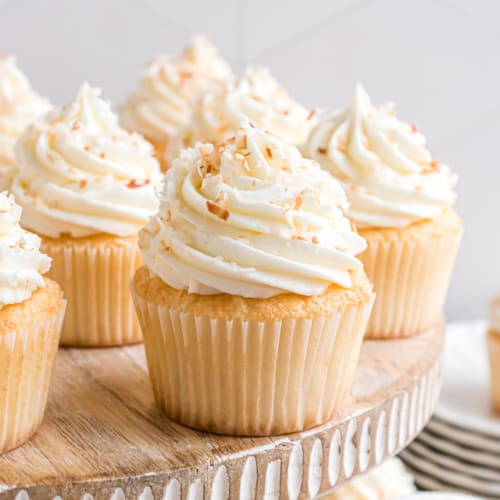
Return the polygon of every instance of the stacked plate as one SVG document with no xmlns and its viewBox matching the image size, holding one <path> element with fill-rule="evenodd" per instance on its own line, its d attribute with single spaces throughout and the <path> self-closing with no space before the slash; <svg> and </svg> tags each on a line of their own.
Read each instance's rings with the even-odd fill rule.
<svg viewBox="0 0 500 500">
<path fill-rule="evenodd" d="M 469 493 L 485 498 L 500 499 L 500 415 L 495 415 L 490 408 L 489 389 L 489 372 L 485 322 L 450 323 L 447 330 L 443 372 L 443 388 L 435 415 L 424 431 L 419 436 L 406 450 L 401 453 L 401 457 L 414 475 L 418 488 L 429 490 Z"/>
</svg>

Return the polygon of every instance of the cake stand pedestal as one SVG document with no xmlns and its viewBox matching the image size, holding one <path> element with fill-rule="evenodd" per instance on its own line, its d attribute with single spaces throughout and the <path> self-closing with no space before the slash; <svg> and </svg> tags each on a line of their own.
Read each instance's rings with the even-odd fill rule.
<svg viewBox="0 0 500 500">
<path fill-rule="evenodd" d="M 158 411 L 153 399 L 142 346 L 105 349 L 62 349 L 58 357 L 44 423 L 32 441 L 0 458 L 0 499 L 36 499 L 133 500 L 269 499 L 287 498 L 302 499 L 320 495 L 397 453 L 414 439 L 432 414 L 440 388 L 440 364 L 444 335 L 444 322 L 435 328 L 410 339 L 391 341 L 368 341 L 364 343 L 359 366 L 349 400 L 329 423 L 302 433 L 273 437 L 247 438 L 222 436 L 199 432 L 171 422 Z"/>
</svg>

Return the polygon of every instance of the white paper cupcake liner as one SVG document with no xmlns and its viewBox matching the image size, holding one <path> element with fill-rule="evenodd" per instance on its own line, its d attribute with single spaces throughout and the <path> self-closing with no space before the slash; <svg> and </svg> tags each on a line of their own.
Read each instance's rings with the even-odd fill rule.
<svg viewBox="0 0 500 500">
<path fill-rule="evenodd" d="M 29 439 L 38 429 L 42 421 L 45 409 L 53 367 L 58 348 L 60 333 L 65 311 L 66 304 L 64 300 L 61 308 L 53 317 L 28 328 L 21 328 L 0 334 L 0 455 L 20 445 Z"/>
<path fill-rule="evenodd" d="M 143 332 L 149 369 L 156 400 L 168 417 L 193 428 L 231 435 L 273 435 L 303 430 L 327 422 L 343 402 L 351 386 L 373 300 L 367 304 L 325 317 L 260 321 L 215 319 L 179 312 L 174 309 L 148 303 L 132 290 Z"/>
<path fill-rule="evenodd" d="M 134 239 L 117 239 L 114 243 L 111 239 L 103 243 L 94 244 L 92 240 L 60 242 L 53 240 L 43 242 L 42 249 L 53 258 L 52 266 L 47 275 L 61 285 L 68 302 L 68 306 L 61 337 L 61 345 L 94 347 L 101 346 L 116 346 L 137 343 L 143 341 L 129 289 L 129 280 L 141 263 L 140 252 Z"/>
<path fill-rule="evenodd" d="M 374 286 L 374 290 L 377 296 L 367 329 L 366 338 L 391 338 L 406 337 L 417 334 L 434 325 L 441 316 L 456 256 L 461 238 L 461 231 L 456 231 L 451 234 L 444 234 L 440 237 L 433 237 L 404 241 L 369 239 L 371 235 L 367 235 L 368 249 L 358 257 L 363 263 L 366 274 Z"/>
</svg>

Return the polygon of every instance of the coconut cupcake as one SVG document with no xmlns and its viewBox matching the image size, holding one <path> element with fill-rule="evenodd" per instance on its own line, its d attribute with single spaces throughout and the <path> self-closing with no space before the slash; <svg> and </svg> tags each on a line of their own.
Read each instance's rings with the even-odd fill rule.
<svg viewBox="0 0 500 500">
<path fill-rule="evenodd" d="M 373 282 L 377 298 L 367 331 L 367 336 L 373 338 L 387 338 L 412 336 L 434 325 L 441 314 L 462 231 L 462 222 L 452 209 L 455 196 L 453 189 L 456 179 L 447 166 L 432 159 L 423 137 L 414 126 L 401 122 L 396 118 L 392 104 L 375 107 L 362 87 L 358 85 L 351 103 L 347 108 L 324 118 L 312 133 L 305 148 L 306 155 L 318 161 L 323 168 L 331 173 L 343 183 L 350 203 L 348 215 L 356 224 L 361 235 L 367 240 L 368 248 L 360 257 L 369 279 Z"/>
<path fill-rule="evenodd" d="M 416 489 L 413 476 L 408 472 L 402 462 L 396 458 L 391 458 L 367 472 L 353 479 L 348 481 L 336 489 L 331 493 L 323 496 L 323 500 L 391 500 L 415 493 Z"/>
<path fill-rule="evenodd" d="M 160 170 L 151 145 L 137 134 L 132 134 L 121 129 L 108 103 L 99 98 L 100 92 L 84 84 L 73 102 L 65 107 L 55 109 L 28 127 L 16 145 L 16 157 L 19 173 L 14 180 L 12 189 L 23 209 L 22 225 L 41 235 L 44 249 L 54 260 L 49 276 L 61 284 L 68 300 L 68 308 L 61 339 L 62 344 L 86 346 L 117 345 L 139 342 L 141 337 L 128 288 L 128 281 L 141 262 L 137 246 L 137 233 L 157 207 L 155 187 L 159 180 Z"/>
<path fill-rule="evenodd" d="M 489 307 L 489 321 L 488 342 L 488 346 L 490 365 L 490 390 L 492 407 L 500 414 L 500 295 L 496 295 L 491 301 Z"/>
<path fill-rule="evenodd" d="M 139 132 L 155 146 L 159 160 L 165 162 L 169 139 L 190 121 L 192 103 L 198 96 L 213 84 L 229 81 L 233 78 L 232 72 L 225 60 L 221 58 L 217 49 L 203 36 L 196 36 L 179 57 L 158 56 L 149 64 L 141 77 L 138 87 L 121 108 L 120 117 L 121 124 L 128 130 Z M 166 162 L 162 167 L 166 168 Z"/>
<path fill-rule="evenodd" d="M 150 374 L 157 402 L 169 417 L 194 428 L 235 435 L 269 435 L 302 430 L 325 422 L 342 403 L 350 388 L 372 302 L 371 287 L 355 255 L 365 249 L 365 241 L 354 232 L 343 212 L 347 204 L 341 185 L 313 162 L 302 157 L 297 148 L 244 122 L 235 137 L 217 147 L 199 143 L 195 148 L 184 150 L 166 174 L 159 211 L 140 234 L 140 244 L 145 265 L 137 271 L 132 284 L 132 290 L 144 336 Z"/>
<path fill-rule="evenodd" d="M 15 142 L 27 125 L 39 115 L 45 113 L 50 107 L 49 102 L 41 97 L 31 89 L 28 79 L 19 69 L 13 56 L 0 57 L 0 191 L 9 190 L 13 178 L 15 174 L 14 150 Z"/>
<path fill-rule="evenodd" d="M 43 277 L 50 267 L 51 259 L 40 251 L 40 238 L 22 229 L 19 224 L 21 209 L 15 204 L 13 196 L 3 191 L 0 195 L 0 416 L 0 454 L 19 446 L 30 438 L 37 430 L 43 418 L 54 361 L 57 351 L 65 306 L 61 289 L 56 283 Z"/>
<path fill-rule="evenodd" d="M 192 147 L 197 141 L 217 144 L 234 135 L 242 115 L 247 116 L 251 123 L 257 127 L 279 136 L 294 145 L 300 145 L 306 141 L 309 134 L 316 123 L 316 112 L 306 108 L 293 99 L 271 74 L 267 68 L 250 66 L 237 81 L 214 87 L 200 98 L 195 105 L 188 125 L 173 139 L 169 159 L 173 160 L 184 147 Z"/>
</svg>

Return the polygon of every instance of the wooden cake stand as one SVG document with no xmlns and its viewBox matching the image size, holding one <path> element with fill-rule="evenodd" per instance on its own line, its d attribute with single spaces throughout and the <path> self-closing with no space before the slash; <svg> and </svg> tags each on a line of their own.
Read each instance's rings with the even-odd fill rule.
<svg viewBox="0 0 500 500">
<path fill-rule="evenodd" d="M 45 420 L 39 432 L 30 442 L 0 458 L 0 499 L 14 499 L 154 500 L 248 499 L 309 498 L 322 494 L 395 454 L 411 442 L 432 415 L 440 387 L 440 361 L 444 336 L 444 323 L 432 330 L 408 340 L 365 342 L 350 399 L 331 422 L 303 433 L 267 438 L 236 438 L 198 432 L 169 421 L 156 408 L 148 378 L 142 346 L 106 349 L 62 349 L 58 357 Z"/>
</svg>

